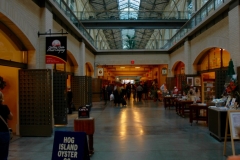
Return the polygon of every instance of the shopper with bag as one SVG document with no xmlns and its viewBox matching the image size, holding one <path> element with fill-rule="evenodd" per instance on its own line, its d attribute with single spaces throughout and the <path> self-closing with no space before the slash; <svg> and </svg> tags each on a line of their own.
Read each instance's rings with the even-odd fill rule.
<svg viewBox="0 0 240 160">
<path fill-rule="evenodd" d="M 113 101 L 114 99 L 114 97 L 113 92 L 110 96 L 110 101 Z"/>
<path fill-rule="evenodd" d="M 0 90 L 0 160 L 7 160 L 8 156 L 9 149 L 10 137 L 9 126 L 8 128 L 7 120 L 9 120 L 13 119 L 13 116 L 8 107 L 8 106 L 3 104 L 3 94 Z"/>
</svg>

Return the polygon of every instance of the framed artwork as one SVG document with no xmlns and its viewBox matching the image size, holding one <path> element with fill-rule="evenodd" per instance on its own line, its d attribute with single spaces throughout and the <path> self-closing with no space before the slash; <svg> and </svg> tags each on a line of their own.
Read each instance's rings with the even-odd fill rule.
<svg viewBox="0 0 240 160">
<path fill-rule="evenodd" d="M 192 84 L 193 86 L 193 77 L 187 77 L 187 84 L 191 86 Z"/>
<path fill-rule="evenodd" d="M 162 68 L 162 75 L 167 75 L 167 68 Z"/>
<path fill-rule="evenodd" d="M 195 77 L 194 80 L 194 86 L 201 86 L 201 78 L 199 77 Z"/>
<path fill-rule="evenodd" d="M 103 68 L 98 68 L 98 76 L 103 76 L 104 74 L 104 73 L 103 70 L 104 72 Z"/>
</svg>

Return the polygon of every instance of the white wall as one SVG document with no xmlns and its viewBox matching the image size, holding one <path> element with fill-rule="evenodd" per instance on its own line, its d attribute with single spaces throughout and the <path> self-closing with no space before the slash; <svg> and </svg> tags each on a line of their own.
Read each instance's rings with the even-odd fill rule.
<svg viewBox="0 0 240 160">
<path fill-rule="evenodd" d="M 158 64 L 167 64 L 170 62 L 169 55 L 170 54 L 141 54 L 135 55 L 136 54 L 132 55 L 96 55 L 96 57 L 95 62 L 99 64 L 97 65 L 129 65 L 131 64 L 131 60 L 133 60 L 135 61 L 135 65 L 139 65 Z"/>
</svg>

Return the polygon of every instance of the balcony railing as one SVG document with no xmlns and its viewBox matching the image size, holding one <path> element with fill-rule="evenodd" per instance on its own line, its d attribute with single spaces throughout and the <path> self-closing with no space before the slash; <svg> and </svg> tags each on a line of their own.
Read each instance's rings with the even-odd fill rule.
<svg viewBox="0 0 240 160">
<path fill-rule="evenodd" d="M 160 49 L 164 49 L 166 44 L 167 44 L 168 40 L 152 39 L 136 39 L 132 40 L 126 39 L 116 39 L 112 40 L 112 39 L 110 40 L 99 40 L 95 41 L 95 47 L 96 45 L 99 50 L 112 50 L 110 49 L 125 50 L 142 49 L 153 50 Z"/>
<path fill-rule="evenodd" d="M 223 4 L 227 1 L 225 0 L 209 0 L 200 10 L 195 13 L 192 17 L 184 26 L 180 28 L 174 36 L 170 39 L 168 43 L 165 47 L 165 49 L 168 49 L 173 46 L 180 40 L 184 37 L 193 29 L 204 20 L 207 16 L 213 12 Z"/>
<path fill-rule="evenodd" d="M 179 11 L 147 11 L 143 10 L 135 11 L 125 11 L 113 10 L 109 11 L 103 10 L 105 11 L 84 11 L 74 12 L 76 16 L 77 16 L 79 20 L 164 20 L 168 19 L 185 20 L 190 18 L 190 16 L 189 12 Z"/>
<path fill-rule="evenodd" d="M 169 11 L 171 12 L 165 11 L 143 11 L 145 10 L 127 12 L 123 11 L 105 11 L 87 12 L 89 11 L 83 12 L 76 12 L 72 11 L 64 1 L 65 0 L 52 0 L 57 3 L 59 7 L 65 14 L 70 20 L 72 22 L 94 47 L 100 50 L 111 49 L 117 49 L 112 46 L 123 47 L 118 49 L 162 49 L 166 50 L 173 46 L 206 18 L 206 17 L 217 9 L 228 0 L 209 0 L 200 10 L 196 12 L 184 26 L 180 28 L 177 32 L 171 39 L 167 40 L 153 40 L 149 39 L 145 46 L 138 46 L 141 48 L 129 48 L 125 47 L 124 40 L 115 40 L 113 43 L 112 40 L 98 41 L 93 39 L 86 29 L 85 29 L 80 20 L 138 20 L 142 20 L 157 19 L 161 20 L 166 19 L 189 19 L 189 12 Z"/>
<path fill-rule="evenodd" d="M 56 2 L 56 5 L 57 3 L 59 7 L 65 14 L 69 19 L 79 30 L 86 38 L 94 47 L 94 40 L 84 27 L 73 12 L 72 11 L 64 1 L 65 0 L 54 0 L 52 1 Z"/>
</svg>

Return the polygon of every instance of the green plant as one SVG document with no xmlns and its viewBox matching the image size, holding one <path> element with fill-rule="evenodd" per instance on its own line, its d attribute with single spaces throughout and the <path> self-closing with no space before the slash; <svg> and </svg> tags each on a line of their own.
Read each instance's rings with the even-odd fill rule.
<svg viewBox="0 0 240 160">
<path fill-rule="evenodd" d="M 136 36 L 130 37 L 132 36 L 126 35 L 127 39 L 125 44 L 127 49 L 134 49 L 135 47 L 136 42 L 135 41 Z"/>
<path fill-rule="evenodd" d="M 0 75 L 0 89 L 4 89 L 6 85 L 6 83 Z"/>
</svg>

